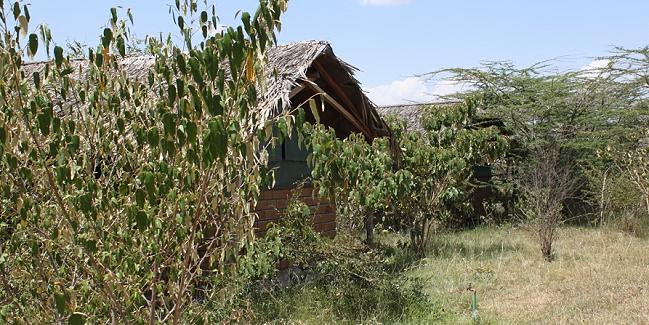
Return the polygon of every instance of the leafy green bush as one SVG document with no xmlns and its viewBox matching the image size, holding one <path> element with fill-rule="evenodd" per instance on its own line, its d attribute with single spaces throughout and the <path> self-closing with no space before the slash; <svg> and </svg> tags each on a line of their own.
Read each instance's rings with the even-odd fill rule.
<svg viewBox="0 0 649 325">
<path fill-rule="evenodd" d="M 216 28 L 215 6 L 193 0 L 178 0 L 170 8 L 184 44 L 182 49 L 168 39 L 148 38 L 148 66 L 136 79 L 128 69 L 126 45 L 131 17 L 120 19 L 117 8 L 112 8 L 108 25 L 101 34 L 99 46 L 85 49 L 85 60 L 72 60 L 52 39 L 51 32 L 42 24 L 40 34 L 29 34 L 30 7 L 21 1 L 0 1 L 0 234 L 0 322 L 5 323 L 145 323 L 218 323 L 226 315 L 225 306 L 237 295 L 241 280 L 237 262 L 244 248 L 252 246 L 254 207 L 267 171 L 267 152 L 261 149 L 271 136 L 264 131 L 274 122 L 291 123 L 286 113 L 265 121 L 259 104 L 265 51 L 273 45 L 281 14 L 287 8 L 284 0 L 261 1 L 257 14 L 241 13 L 242 24 L 211 36 L 208 31 Z M 26 65 L 23 60 L 38 53 L 54 57 L 48 62 Z"/>
<path fill-rule="evenodd" d="M 354 234 L 365 225 L 369 244 L 373 235 L 373 217 L 379 212 L 391 209 L 402 196 L 410 192 L 411 176 L 409 170 L 394 170 L 394 164 L 388 139 L 382 138 L 374 139 L 372 143 L 368 143 L 362 134 L 353 134 L 345 139 L 338 139 L 332 129 L 328 129 L 321 125 L 314 125 L 304 124 L 302 131 L 307 146 L 312 152 L 308 162 L 312 169 L 312 176 L 314 184 L 319 190 L 319 196 L 333 197 L 337 206 L 338 216 L 337 222 L 342 233 Z"/>
<path fill-rule="evenodd" d="M 264 289 L 261 284 L 251 289 L 249 293 L 252 314 L 247 321 L 258 323 L 273 322 L 282 323 L 287 321 L 298 322 L 302 321 L 327 323 L 332 321 L 351 324 L 373 322 L 388 323 L 407 322 L 425 314 L 428 320 L 443 316 L 443 312 L 431 302 L 422 290 L 422 283 L 417 279 L 404 278 L 400 275 L 406 264 L 403 260 L 404 255 L 415 258 L 407 246 L 387 248 L 382 246 L 377 250 L 368 250 L 356 240 L 350 237 L 326 243 L 324 254 L 317 258 L 304 271 L 303 280 L 288 287 L 267 285 Z"/>
<path fill-rule="evenodd" d="M 429 107 L 423 112 L 422 124 L 426 130 L 425 134 L 405 131 L 402 124 L 392 123 L 397 141 L 403 150 L 402 167 L 412 175 L 411 180 L 410 191 L 396 202 L 395 209 L 399 211 L 399 222 L 411 230 L 412 245 L 421 253 L 433 234 L 435 225 L 446 223 L 452 218 L 467 212 L 471 207 L 469 198 L 473 190 L 472 180 L 474 166 L 488 164 L 502 158 L 508 147 L 508 141 L 496 127 L 476 128 L 471 126 L 480 102 L 475 98 L 468 98 L 463 103 Z"/>
</svg>

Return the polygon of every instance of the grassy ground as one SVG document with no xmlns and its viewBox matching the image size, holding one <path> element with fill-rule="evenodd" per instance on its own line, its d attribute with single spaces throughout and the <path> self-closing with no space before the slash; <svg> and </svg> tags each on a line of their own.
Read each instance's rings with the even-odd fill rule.
<svg viewBox="0 0 649 325">
<path fill-rule="evenodd" d="M 649 324 L 649 241 L 624 234 L 617 231 L 600 229 L 568 228 L 561 229 L 555 246 L 556 260 L 551 263 L 544 262 L 540 255 L 534 233 L 523 229 L 503 228 L 481 228 L 463 232 L 442 235 L 437 238 L 430 255 L 408 271 L 405 275 L 423 279 L 424 289 L 438 305 L 443 306 L 446 316 L 443 322 L 451 324 L 471 322 L 469 287 L 476 288 L 478 295 L 479 314 L 483 323 L 510 324 L 543 323 L 548 324 L 570 323 L 591 324 Z M 421 323 L 431 322 L 422 314 Z"/>
<path fill-rule="evenodd" d="M 251 321 L 257 323 L 288 324 L 367 324 L 386 323 L 409 324 L 472 324 L 469 288 L 477 289 L 480 324 L 649 324 L 649 241 L 614 230 L 586 228 L 561 228 L 555 246 L 556 261 L 549 263 L 542 260 L 534 232 L 519 228 L 504 227 L 500 228 L 482 228 L 439 235 L 435 240 L 427 257 L 418 261 L 404 249 L 393 248 L 379 264 L 395 266 L 395 270 L 385 282 L 367 282 L 357 277 L 363 271 L 346 272 L 346 276 L 335 276 L 329 280 L 307 283 L 262 299 L 252 308 L 257 314 Z M 406 239 L 393 235 L 379 235 L 379 240 L 387 247 L 395 247 L 395 242 Z M 348 269 L 351 265 L 337 265 L 334 270 Z M 406 289 L 414 284 L 420 289 Z M 357 259 L 366 254 L 359 251 Z"/>
</svg>

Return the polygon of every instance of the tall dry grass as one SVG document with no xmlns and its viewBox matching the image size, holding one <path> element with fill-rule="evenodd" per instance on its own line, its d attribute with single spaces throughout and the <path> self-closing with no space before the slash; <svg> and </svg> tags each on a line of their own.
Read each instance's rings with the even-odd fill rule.
<svg viewBox="0 0 649 325">
<path fill-rule="evenodd" d="M 612 229 L 564 228 L 559 230 L 555 248 L 556 260 L 551 263 L 545 262 L 539 253 L 536 233 L 524 229 L 507 227 L 503 228 L 481 228 L 463 232 L 439 235 L 433 244 L 428 258 L 409 271 L 407 275 L 424 279 L 426 292 L 448 312 L 448 323 L 471 323 L 471 317 L 469 288 L 475 288 L 478 293 L 478 304 L 482 323 L 513 324 L 539 323 L 544 324 L 649 324 L 649 240 L 635 237 Z M 422 323 L 426 321 L 423 314 Z"/>
</svg>

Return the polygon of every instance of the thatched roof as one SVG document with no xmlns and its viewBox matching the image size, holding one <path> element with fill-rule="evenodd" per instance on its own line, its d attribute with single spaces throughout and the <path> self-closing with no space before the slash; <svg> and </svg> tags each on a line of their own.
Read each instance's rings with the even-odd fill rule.
<svg viewBox="0 0 649 325">
<path fill-rule="evenodd" d="M 338 85 L 339 89 L 343 89 L 349 96 L 354 98 L 354 107 L 345 107 L 349 110 L 357 110 L 353 115 L 357 118 L 357 122 L 368 126 L 369 130 L 375 131 L 376 135 L 385 135 L 387 128 L 376 111 L 375 106 L 367 97 L 362 90 L 358 81 L 354 78 L 354 74 L 357 69 L 341 60 L 335 55 L 329 43 L 321 41 L 307 41 L 273 47 L 268 50 L 264 73 L 266 82 L 260 101 L 262 108 L 262 121 L 275 116 L 290 109 L 298 103 L 291 103 L 291 96 L 295 88 L 306 82 L 310 82 L 306 72 L 317 62 L 324 62 Z M 155 57 L 146 55 L 122 58 L 119 62 L 123 71 L 131 78 L 145 81 L 149 70 L 155 63 Z M 70 76 L 80 80 L 85 79 L 87 60 L 83 59 L 70 60 L 75 72 Z M 27 77 L 31 78 L 33 71 L 43 71 L 46 62 L 27 63 L 22 68 Z M 67 109 L 77 107 L 77 103 L 72 98 L 55 104 L 55 108 L 65 114 Z"/>
<path fill-rule="evenodd" d="M 406 123 L 406 129 L 410 131 L 422 132 L 422 133 L 426 132 L 421 123 L 422 112 L 425 107 L 434 106 L 451 105 L 461 103 L 458 101 L 437 101 L 439 102 L 434 102 L 415 104 L 396 105 L 377 107 L 376 109 L 381 116 L 384 117 L 392 116 L 398 118 Z M 511 132 L 505 128 L 504 122 L 501 118 L 493 117 L 484 114 L 484 111 L 479 111 L 477 116 L 473 117 L 471 125 L 467 126 L 470 128 L 480 128 L 494 126 L 498 127 L 503 134 L 511 134 Z"/>
<path fill-rule="evenodd" d="M 434 102 L 398 105 L 382 106 L 377 108 L 378 113 L 383 117 L 392 116 L 398 118 L 406 123 L 406 128 L 411 131 L 423 132 L 425 131 L 421 123 L 422 111 L 424 107 L 439 105 L 447 105 L 453 102 L 444 101 L 446 102 Z"/>
</svg>

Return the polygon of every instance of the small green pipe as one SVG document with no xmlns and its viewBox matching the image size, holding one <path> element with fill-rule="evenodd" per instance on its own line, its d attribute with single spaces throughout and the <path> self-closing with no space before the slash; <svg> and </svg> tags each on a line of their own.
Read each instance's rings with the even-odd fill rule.
<svg viewBox="0 0 649 325">
<path fill-rule="evenodd" d="M 479 322 L 478 304 L 477 295 L 477 290 L 473 289 L 469 289 L 472 291 L 472 299 L 471 303 L 472 313 L 473 322 L 476 324 L 480 323 Z"/>
</svg>

